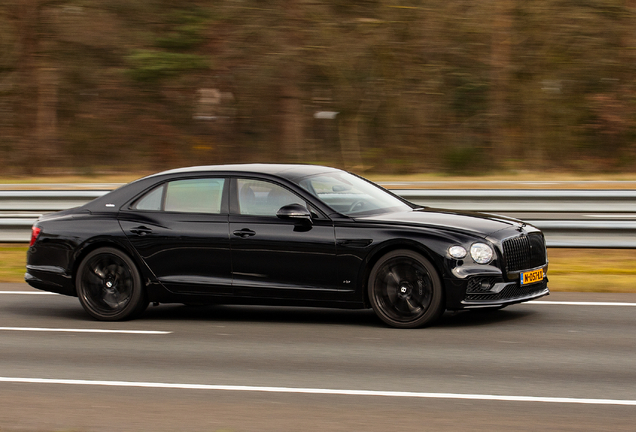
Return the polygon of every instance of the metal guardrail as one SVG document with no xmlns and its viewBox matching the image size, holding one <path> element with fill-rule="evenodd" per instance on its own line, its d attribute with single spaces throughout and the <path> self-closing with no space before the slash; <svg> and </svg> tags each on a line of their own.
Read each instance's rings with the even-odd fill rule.
<svg viewBox="0 0 636 432">
<path fill-rule="evenodd" d="M 108 191 L 87 190 L 73 191 L 59 191 L 55 190 L 47 191 L 42 190 L 30 191 L 0 191 L 0 211 L 22 212 L 26 211 L 43 213 L 62 210 L 82 205 L 108 192 Z"/>
<path fill-rule="evenodd" d="M 487 190 L 483 189 L 471 190 L 436 190 L 402 189 L 395 192 L 414 203 L 428 206 L 476 211 L 517 212 L 573 212 L 578 213 L 601 212 L 605 213 L 618 212 L 634 213 L 636 218 L 636 190 L 551 190 L 535 189 Z"/>
<path fill-rule="evenodd" d="M 518 217 L 542 229 L 550 247 L 609 248 L 636 248 L 636 190 L 575 190 L 511 189 L 507 190 L 483 189 L 474 190 L 454 189 L 399 189 L 394 192 L 419 205 L 459 210 L 488 212 Z M 41 214 L 65 209 L 81 205 L 108 192 L 106 188 L 100 190 L 5 190 L 7 185 L 1 185 L 0 190 L 0 242 L 29 242 L 31 226 Z"/>
<path fill-rule="evenodd" d="M 474 190 L 442 189 L 435 190 L 403 189 L 394 191 L 405 198 L 417 204 L 434 207 L 501 214 L 519 218 L 543 230 L 549 247 L 602 248 L 636 248 L 636 190 L 607 190 L 599 189 L 587 190 L 565 189 L 513 189 L 503 190 L 481 189 Z"/>
</svg>

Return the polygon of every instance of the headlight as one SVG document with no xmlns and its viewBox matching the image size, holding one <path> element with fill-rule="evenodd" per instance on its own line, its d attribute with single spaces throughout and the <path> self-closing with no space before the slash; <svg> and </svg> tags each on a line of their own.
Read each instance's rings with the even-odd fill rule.
<svg viewBox="0 0 636 432">
<path fill-rule="evenodd" d="M 494 254 L 492 249 L 489 245 L 482 243 L 476 243 L 471 246 L 470 252 L 472 257 L 474 261 L 480 264 L 488 264 L 492 259 Z"/>
<path fill-rule="evenodd" d="M 465 248 L 461 246 L 453 246 L 449 248 L 448 252 L 450 256 L 457 259 L 461 259 L 465 257 L 467 254 L 467 252 Z"/>
</svg>

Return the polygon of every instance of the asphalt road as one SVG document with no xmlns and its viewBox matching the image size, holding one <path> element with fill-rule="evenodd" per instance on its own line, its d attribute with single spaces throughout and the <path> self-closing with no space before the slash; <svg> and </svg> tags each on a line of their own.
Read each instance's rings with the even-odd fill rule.
<svg viewBox="0 0 636 432">
<path fill-rule="evenodd" d="M 445 314 L 438 326 L 426 329 L 396 330 L 383 326 L 369 311 L 223 306 L 194 308 L 177 305 L 152 306 L 141 319 L 120 323 L 100 323 L 87 318 L 76 299 L 55 295 L 19 294 L 12 291 L 34 291 L 24 284 L 0 284 L 0 431 L 286 431 L 561 430 L 636 430 L 636 294 L 592 294 L 558 293 L 541 300 L 576 304 L 533 303 L 513 306 L 491 314 L 469 313 Z M 580 304 L 581 300 L 611 304 Z"/>
</svg>

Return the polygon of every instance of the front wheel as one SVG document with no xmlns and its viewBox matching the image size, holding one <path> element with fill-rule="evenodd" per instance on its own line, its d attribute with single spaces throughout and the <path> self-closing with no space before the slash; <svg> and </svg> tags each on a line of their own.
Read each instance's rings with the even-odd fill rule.
<svg viewBox="0 0 636 432">
<path fill-rule="evenodd" d="M 388 325 L 398 328 L 414 328 L 430 324 L 440 317 L 443 311 L 443 297 L 441 281 L 435 268 L 428 260 L 418 253 L 408 250 L 397 250 L 388 253 L 379 259 L 370 272 L 368 287 L 369 299 L 376 315 Z"/>
<path fill-rule="evenodd" d="M 81 262 L 76 277 L 76 289 L 79 300 L 86 312 L 98 320 L 109 321 L 123 320 L 133 318 L 143 312 L 147 306 L 148 302 L 142 288 L 141 278 L 136 266 L 129 256 L 115 248 L 100 248 L 89 253 Z"/>
</svg>

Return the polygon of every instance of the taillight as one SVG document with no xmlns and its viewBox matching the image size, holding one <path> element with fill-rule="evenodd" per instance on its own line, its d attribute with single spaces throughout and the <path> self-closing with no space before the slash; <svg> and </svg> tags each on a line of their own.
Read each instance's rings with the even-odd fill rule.
<svg viewBox="0 0 636 432">
<path fill-rule="evenodd" d="M 32 228 L 32 234 L 29 247 L 33 246 L 37 239 L 41 231 L 41 228 L 34 226 Z"/>
</svg>

